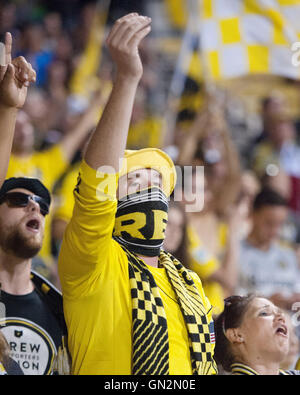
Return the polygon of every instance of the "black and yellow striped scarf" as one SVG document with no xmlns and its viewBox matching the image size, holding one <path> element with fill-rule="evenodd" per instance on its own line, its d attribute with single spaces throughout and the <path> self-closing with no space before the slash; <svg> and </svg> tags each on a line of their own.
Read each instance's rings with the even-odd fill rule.
<svg viewBox="0 0 300 395">
<path fill-rule="evenodd" d="M 151 273 L 143 261 L 123 247 L 128 257 L 132 304 L 133 336 L 132 373 L 136 375 L 169 375 L 169 349 L 167 321 L 159 290 Z M 213 357 L 210 328 L 207 319 L 207 313 L 198 291 L 190 275 L 183 265 L 169 254 L 161 251 L 159 258 L 160 263 L 166 270 L 169 279 L 175 291 L 188 330 L 193 374 L 198 375 L 217 373 L 217 369 Z"/>
</svg>

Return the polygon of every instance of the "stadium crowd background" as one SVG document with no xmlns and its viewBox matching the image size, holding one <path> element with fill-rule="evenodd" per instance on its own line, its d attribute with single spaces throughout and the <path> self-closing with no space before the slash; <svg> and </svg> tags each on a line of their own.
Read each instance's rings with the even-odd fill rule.
<svg viewBox="0 0 300 395">
<path fill-rule="evenodd" d="M 164 0 L 98 1 L 24 1 L 1 1 L 0 10 L 0 33 L 2 42 L 5 32 L 10 31 L 13 37 L 13 56 L 24 55 L 37 72 L 37 81 L 34 87 L 30 87 L 26 103 L 18 117 L 12 155 L 7 176 L 30 176 L 40 178 L 54 195 L 54 203 L 47 223 L 44 246 L 39 256 L 33 260 L 33 268 L 60 288 L 57 272 L 57 259 L 64 230 L 72 214 L 74 189 L 82 150 L 100 115 L 109 93 L 113 74 L 112 65 L 104 45 L 105 32 L 117 18 L 129 12 L 135 11 L 151 17 L 153 22 L 152 34 L 142 45 L 141 51 L 144 67 L 144 74 L 137 93 L 128 142 L 129 150 L 152 146 L 166 150 L 178 166 L 204 166 L 204 208 L 198 213 L 185 213 L 184 202 L 170 202 L 170 216 L 165 247 L 185 264 L 199 274 L 216 314 L 222 311 L 224 298 L 238 292 L 258 291 L 286 309 L 292 319 L 300 297 L 300 136 L 299 118 L 300 87 L 297 80 L 275 75 L 246 75 L 233 79 L 223 80 L 218 84 L 208 83 L 197 39 L 182 41 L 187 32 L 188 15 L 183 12 L 185 2 Z M 258 210 L 258 216 L 265 224 L 256 220 L 257 232 L 266 232 L 271 244 L 264 250 L 263 241 L 257 239 L 257 251 L 251 255 L 243 243 L 251 233 L 253 223 L 252 204 L 262 188 L 262 206 L 282 207 L 285 200 L 288 206 L 288 216 L 279 219 L 273 223 Z M 292 327 L 295 333 L 291 347 L 291 360 L 286 362 L 289 368 L 299 357 L 299 326 L 294 319 Z M 251 267 L 251 259 L 262 266 L 259 270 Z M 268 254 L 269 248 L 274 241 L 279 247 Z M 194 186 L 197 171 L 189 182 Z M 276 213 L 271 211 L 271 219 L 276 217 Z"/>
</svg>

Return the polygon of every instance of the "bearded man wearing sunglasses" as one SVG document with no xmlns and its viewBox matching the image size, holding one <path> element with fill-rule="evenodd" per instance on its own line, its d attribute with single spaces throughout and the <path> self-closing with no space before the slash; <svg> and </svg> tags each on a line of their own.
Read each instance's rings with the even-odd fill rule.
<svg viewBox="0 0 300 395">
<path fill-rule="evenodd" d="M 31 262 L 33 257 L 37 255 L 42 246 L 44 230 L 45 218 L 49 211 L 51 199 L 48 189 L 37 179 L 21 177 L 7 179 L 0 190 L 0 272 L 2 316 L 0 320 L 1 329 L 10 345 L 11 357 L 16 360 L 25 374 L 51 374 L 56 368 L 54 363 L 57 359 L 58 349 L 63 347 L 63 338 L 66 334 L 66 330 L 63 315 L 61 294 L 53 285 L 36 273 L 31 270 Z"/>
<path fill-rule="evenodd" d="M 6 33 L 5 40 L 5 45 L 0 46 L 0 191 L 0 328 L 10 346 L 11 356 L 19 365 L 24 374 L 51 374 L 56 368 L 58 349 L 63 346 L 63 338 L 66 333 L 62 309 L 62 298 L 60 293 L 48 282 L 37 274 L 31 271 L 31 261 L 42 248 L 45 221 L 45 217 L 48 213 L 51 200 L 49 192 L 45 186 L 38 180 L 33 178 L 9 178 L 2 184 L 6 174 L 12 143 L 18 110 L 24 105 L 29 84 L 35 81 L 36 75 L 30 64 L 22 56 L 12 60 L 11 56 L 12 38 L 10 33 Z"/>
</svg>

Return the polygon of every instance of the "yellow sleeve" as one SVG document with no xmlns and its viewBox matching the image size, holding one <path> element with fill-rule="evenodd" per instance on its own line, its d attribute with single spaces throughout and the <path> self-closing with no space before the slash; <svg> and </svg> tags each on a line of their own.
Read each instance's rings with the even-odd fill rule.
<svg viewBox="0 0 300 395">
<path fill-rule="evenodd" d="M 82 290 L 88 290 L 92 292 L 103 267 L 104 267 L 113 248 L 117 243 L 112 239 L 112 235 L 115 219 L 115 214 L 117 206 L 116 193 L 118 176 L 115 174 L 106 174 L 98 172 L 90 167 L 83 161 L 80 167 L 77 185 L 74 192 L 75 200 L 75 204 L 72 218 L 65 231 L 58 262 L 59 272 L 62 288 L 66 296 L 72 294 L 72 287 L 80 286 Z"/>
</svg>

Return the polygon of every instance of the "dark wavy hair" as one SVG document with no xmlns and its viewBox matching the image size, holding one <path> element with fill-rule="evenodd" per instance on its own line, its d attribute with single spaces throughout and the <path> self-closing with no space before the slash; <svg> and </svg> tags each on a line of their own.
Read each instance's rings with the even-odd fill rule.
<svg viewBox="0 0 300 395">
<path fill-rule="evenodd" d="M 251 302 L 258 296 L 254 294 L 250 294 L 246 296 L 241 296 L 235 295 L 231 296 L 224 300 L 224 310 L 220 315 L 215 318 L 215 330 L 216 342 L 214 354 L 214 358 L 217 364 L 222 366 L 225 371 L 230 372 L 231 370 L 231 366 L 235 361 L 230 342 L 225 335 L 226 330 L 232 328 L 238 328 L 242 323 L 244 317 L 248 309 Z"/>
</svg>

